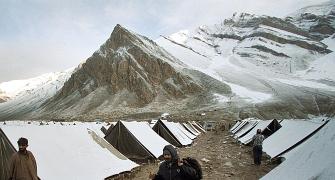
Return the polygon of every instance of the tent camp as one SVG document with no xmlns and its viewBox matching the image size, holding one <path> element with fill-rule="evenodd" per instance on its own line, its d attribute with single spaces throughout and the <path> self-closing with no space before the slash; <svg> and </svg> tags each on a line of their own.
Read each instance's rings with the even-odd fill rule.
<svg viewBox="0 0 335 180">
<path fill-rule="evenodd" d="M 245 124 L 242 128 L 241 127 L 239 131 L 235 133 L 234 138 L 238 138 L 242 137 L 246 134 L 256 126 L 260 120 L 252 119 L 248 119 L 246 125 Z"/>
<path fill-rule="evenodd" d="M 205 133 L 206 133 L 206 129 L 205 131 L 199 124 L 194 121 L 189 122 L 199 131 Z"/>
<path fill-rule="evenodd" d="M 266 137 L 270 136 L 272 134 L 278 130 L 281 126 L 277 120 L 275 119 L 273 120 L 271 120 L 259 121 L 255 127 L 245 135 L 242 137 L 238 139 L 242 144 L 249 144 L 252 140 L 253 137 L 256 133 L 257 129 L 261 129 L 262 130 L 262 134 Z"/>
<path fill-rule="evenodd" d="M 93 130 L 89 128 L 94 127 L 99 130 L 101 126 L 100 124 L 90 123 L 83 123 L 77 122 L 73 123 L 49 123 L 49 125 L 40 125 L 40 122 L 31 122 L 29 123 L 21 121 L 12 121 L 0 126 L 12 144 L 15 144 L 20 137 L 24 137 L 28 138 L 29 142 L 28 150 L 32 151 L 36 159 L 38 168 L 38 174 L 41 179 L 53 180 L 66 179 L 80 179 L 84 180 L 101 179 L 124 172 L 127 172 L 138 165 L 128 159 L 120 153 L 101 137 Z"/>
<path fill-rule="evenodd" d="M 278 166 L 260 179 L 265 180 L 278 180 L 285 179 L 289 180 L 302 179 L 335 179 L 335 157 L 334 159 L 335 145 L 334 141 L 335 139 L 335 119 L 331 119 L 329 122 L 311 137 L 307 140 L 283 156 L 287 159 Z"/>
<path fill-rule="evenodd" d="M 110 133 L 115 125 L 116 125 L 117 122 L 109 122 L 107 126 L 104 126 L 101 128 L 105 127 L 103 128 L 107 130 L 104 132 L 104 133 L 106 137 L 109 133 L 110 135 Z M 101 131 L 103 131 L 102 128 Z"/>
<path fill-rule="evenodd" d="M 0 157 L 1 155 L 0 162 L 0 179 L 3 180 L 7 180 L 9 177 L 9 161 L 11 157 L 16 151 L 15 147 L 14 147 L 5 134 L 0 127 Z"/>
<path fill-rule="evenodd" d="M 130 122 L 122 121 L 118 121 L 110 133 L 105 138 L 109 143 L 130 159 L 136 160 L 137 161 L 141 161 L 151 159 L 155 159 L 162 155 L 162 151 L 164 147 L 169 144 L 167 141 L 162 138 L 152 130 L 148 122 L 140 122 L 134 121 Z"/>
<path fill-rule="evenodd" d="M 200 133 L 199 133 L 194 129 L 189 125 L 191 124 L 186 123 L 182 123 L 182 124 L 185 128 L 187 130 L 192 133 L 192 134 L 196 136 L 200 135 Z"/>
<path fill-rule="evenodd" d="M 284 120 L 280 123 L 282 127 L 273 134 L 263 141 L 263 151 L 265 152 L 272 158 L 276 157 L 288 151 L 293 148 L 299 144 L 307 138 L 314 132 L 318 130 L 318 129 L 322 127 L 326 121 L 304 120 Z"/>
<path fill-rule="evenodd" d="M 169 122 L 165 120 L 159 120 L 153 127 L 152 129 L 163 138 L 167 141 L 173 145 L 178 147 L 190 145 L 192 142 L 192 140 L 184 134 L 184 132 L 180 130 L 179 126 L 178 124 L 173 122 Z"/>
</svg>

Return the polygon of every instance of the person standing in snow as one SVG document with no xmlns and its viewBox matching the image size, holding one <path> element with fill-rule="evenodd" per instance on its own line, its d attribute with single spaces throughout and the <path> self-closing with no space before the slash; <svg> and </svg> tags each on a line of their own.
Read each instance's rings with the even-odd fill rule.
<svg viewBox="0 0 335 180">
<path fill-rule="evenodd" d="M 253 149 L 254 163 L 255 165 L 259 165 L 261 164 L 262 150 L 262 145 L 264 140 L 264 136 L 260 133 L 262 133 L 261 129 L 257 129 L 257 133 L 253 136 Z"/>
<path fill-rule="evenodd" d="M 168 145 L 164 147 L 163 152 L 164 162 L 161 163 L 158 170 L 157 174 L 151 174 L 150 172 L 149 179 L 158 180 L 184 180 L 195 179 L 193 178 L 197 176 L 197 173 L 195 169 L 191 167 L 184 164 L 180 160 L 177 153 L 176 149 L 171 145 Z"/>
<path fill-rule="evenodd" d="M 28 139 L 22 137 L 18 140 L 17 144 L 18 142 L 19 151 L 13 154 L 10 161 L 10 175 L 9 180 L 39 180 L 38 176 L 37 175 L 37 166 L 35 158 L 32 152 L 31 152 L 26 149 L 28 146 Z"/>
</svg>

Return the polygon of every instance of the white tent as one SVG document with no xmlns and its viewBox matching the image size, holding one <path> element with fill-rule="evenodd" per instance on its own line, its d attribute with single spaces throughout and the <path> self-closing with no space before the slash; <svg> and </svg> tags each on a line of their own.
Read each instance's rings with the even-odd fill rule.
<svg viewBox="0 0 335 180">
<path fill-rule="evenodd" d="M 181 144 L 185 146 L 185 145 L 189 145 L 192 144 L 192 140 L 187 136 L 185 134 L 182 130 L 181 131 L 179 127 L 178 127 L 179 125 L 173 122 L 169 122 L 164 120 L 162 122 L 177 139 Z"/>
<path fill-rule="evenodd" d="M 254 135 L 256 134 L 257 130 L 257 129 L 261 129 L 263 133 L 265 131 L 267 130 L 272 132 L 269 133 L 272 134 L 281 127 L 278 123 L 278 121 L 276 120 L 269 120 L 261 121 L 263 120 L 259 121 L 255 127 L 245 135 L 242 137 L 238 139 L 242 144 L 247 144 L 251 142 Z M 275 126 L 274 125 L 273 129 L 267 129 L 270 124 L 272 123 L 278 125 L 277 127 Z"/>
<path fill-rule="evenodd" d="M 235 133 L 234 138 L 236 138 L 236 139 L 243 136 L 244 135 L 253 128 L 255 127 L 260 120 L 250 119 L 248 119 L 247 122 L 248 123 L 241 128 L 240 129 L 239 131 Z"/>
<path fill-rule="evenodd" d="M 265 180 L 278 180 L 285 179 L 289 180 L 302 179 L 335 179 L 335 160 L 334 156 L 335 148 L 335 119 L 332 119 L 314 135 L 303 143 L 287 154 L 288 158 L 278 166 L 266 175 L 260 179 Z"/>
<path fill-rule="evenodd" d="M 147 149 L 157 158 L 162 154 L 164 146 L 171 144 L 166 141 L 166 140 L 159 136 L 156 132 L 152 130 L 148 122 L 141 122 L 133 121 L 131 122 L 121 121 L 125 126 L 137 139 L 143 146 Z"/>
<path fill-rule="evenodd" d="M 231 131 L 233 134 L 237 133 L 240 129 L 244 127 L 248 122 L 247 120 L 242 120 L 240 124 L 234 129 Z"/>
<path fill-rule="evenodd" d="M 206 133 L 206 130 L 202 128 L 199 124 L 194 121 L 192 121 L 191 124 L 196 128 L 201 131 L 201 132 Z"/>
<path fill-rule="evenodd" d="M 96 129 L 100 129 L 101 125 L 93 123 L 81 123 L 77 122 L 73 123 L 49 123 L 49 125 L 42 125 L 38 122 L 31 122 L 31 124 L 21 121 L 8 121 L 6 125 L 0 125 L 2 129 L 6 134 L 12 143 L 16 145 L 17 140 L 21 137 L 26 137 L 29 141 L 29 145 L 28 150 L 32 151 L 36 159 L 38 167 L 38 174 L 41 179 L 55 180 L 64 179 L 80 179 L 84 180 L 99 179 L 103 179 L 112 175 L 118 174 L 125 171 L 129 171 L 138 165 L 128 159 L 120 153 L 108 143 L 93 130 L 89 129 L 96 126 Z"/>
<path fill-rule="evenodd" d="M 185 128 L 190 132 L 196 136 L 200 135 L 200 133 L 196 131 L 196 130 L 192 128 L 190 124 L 186 123 L 182 123 Z"/>
<path fill-rule="evenodd" d="M 321 121 L 301 120 L 283 120 L 281 123 L 282 127 L 268 138 L 264 140 L 263 145 L 263 151 L 267 153 L 271 158 L 273 158 L 283 153 L 288 150 L 292 147 L 298 144 L 302 141 L 308 136 L 315 131 L 321 126 L 325 123 Z"/>
<path fill-rule="evenodd" d="M 201 131 L 196 128 L 191 122 L 187 122 L 188 125 L 195 131 L 199 134 L 201 134 Z"/>
<path fill-rule="evenodd" d="M 240 120 L 236 122 L 233 126 L 234 127 L 231 127 L 229 131 L 232 132 L 242 121 L 240 121 Z"/>
<path fill-rule="evenodd" d="M 197 137 L 196 136 L 187 130 L 184 126 L 179 123 L 176 123 L 176 126 L 189 138 L 193 140 Z"/>
</svg>

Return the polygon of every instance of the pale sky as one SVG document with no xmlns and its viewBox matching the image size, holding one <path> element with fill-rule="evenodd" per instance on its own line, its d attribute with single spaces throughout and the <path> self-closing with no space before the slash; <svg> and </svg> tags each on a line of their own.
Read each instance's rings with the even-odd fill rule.
<svg viewBox="0 0 335 180">
<path fill-rule="evenodd" d="M 261 15 L 267 15 L 283 17 L 303 7 L 327 1 L 328 0 L 116 0 L 19 0 L 0 0 L 0 83 L 12 80 L 32 78 L 45 73 L 62 71 L 75 66 L 89 57 L 107 40 L 116 24 L 120 24 L 133 31 L 155 40 L 161 35 L 169 35 L 183 29 L 192 29 L 202 25 L 208 25 L 219 23 L 225 19 L 231 17 L 234 12 L 246 12 Z"/>
</svg>

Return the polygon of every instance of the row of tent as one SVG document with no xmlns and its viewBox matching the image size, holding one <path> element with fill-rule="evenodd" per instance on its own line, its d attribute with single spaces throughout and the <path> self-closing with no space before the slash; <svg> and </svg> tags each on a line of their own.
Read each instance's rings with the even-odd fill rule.
<svg viewBox="0 0 335 180">
<path fill-rule="evenodd" d="M 171 144 L 177 147 L 181 147 L 191 145 L 193 141 L 201 132 L 205 132 L 198 124 L 194 122 L 182 123 L 171 122 L 164 120 L 159 120 L 151 125 L 147 122 L 127 121 L 119 121 L 115 124 L 113 124 L 105 131 L 105 139 L 118 150 L 123 154 L 129 158 L 135 161 L 144 161 L 149 160 L 156 159 L 162 154 L 162 150 L 166 145 Z"/>
<path fill-rule="evenodd" d="M 230 130 L 238 141 L 243 144 L 250 144 L 257 129 L 261 129 L 265 137 L 263 144 L 263 151 L 271 157 L 271 159 L 278 158 L 284 160 L 282 163 L 261 179 L 331 179 L 335 179 L 335 169 L 334 171 L 335 159 L 333 155 L 335 151 L 335 120 L 330 118 L 320 117 L 311 119 L 305 120 L 287 119 L 279 121 L 275 120 L 268 120 L 248 119 L 237 122 Z"/>
<path fill-rule="evenodd" d="M 17 140 L 21 137 L 25 137 L 29 139 L 29 149 L 34 153 L 38 166 L 38 173 L 41 179 L 101 179 L 122 173 L 130 171 L 139 165 L 131 160 L 137 160 L 139 161 L 158 158 L 162 153 L 163 147 L 168 144 L 172 144 L 178 147 L 186 146 L 191 144 L 193 139 L 201 133 L 205 132 L 199 125 L 194 122 L 182 123 L 182 124 L 160 120 L 151 126 L 148 122 L 124 121 L 119 121 L 111 124 L 109 127 L 105 123 L 101 129 L 101 124 L 79 122 L 63 123 L 62 125 L 53 123 L 42 123 L 47 125 L 43 125 L 39 122 L 34 122 L 14 121 L 9 121 L 4 124 L 0 124 L 0 153 L 1 157 L 0 162 L 0 180 L 8 180 L 8 162 L 12 154 L 17 151 L 15 146 Z M 153 128 L 157 129 L 156 133 Z"/>
</svg>

